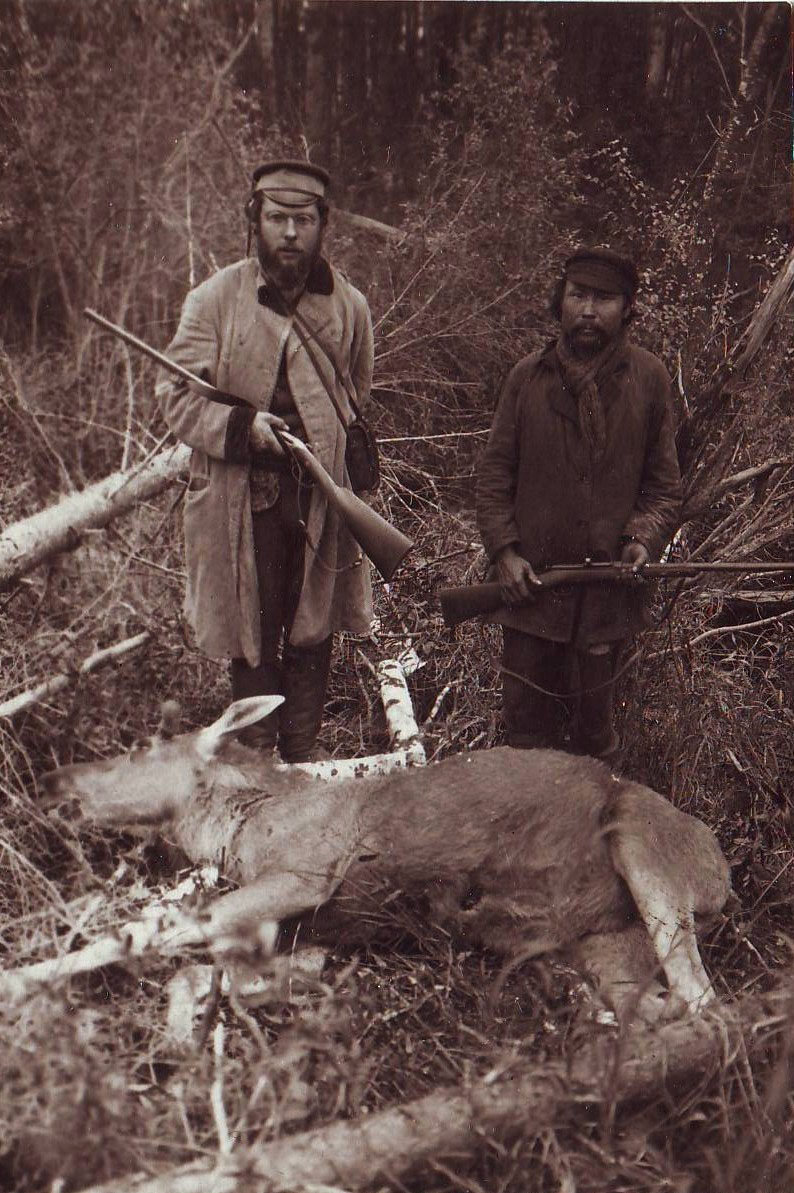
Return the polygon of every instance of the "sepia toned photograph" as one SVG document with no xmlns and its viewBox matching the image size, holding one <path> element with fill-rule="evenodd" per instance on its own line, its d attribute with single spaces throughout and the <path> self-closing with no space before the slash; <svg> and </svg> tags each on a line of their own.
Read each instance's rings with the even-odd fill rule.
<svg viewBox="0 0 794 1193">
<path fill-rule="evenodd" d="M 490 0 L 0 0 L 0 1193 L 788 1193 L 794 1186 L 794 935 L 794 234 L 792 203 L 792 12 L 790 3 Z"/>
</svg>

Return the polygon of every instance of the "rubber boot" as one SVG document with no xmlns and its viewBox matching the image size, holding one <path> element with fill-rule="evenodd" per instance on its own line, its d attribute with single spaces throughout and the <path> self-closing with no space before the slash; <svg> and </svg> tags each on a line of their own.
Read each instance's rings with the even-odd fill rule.
<svg viewBox="0 0 794 1193">
<path fill-rule="evenodd" d="M 253 696 L 282 694 L 282 674 L 280 664 L 271 662 L 264 662 L 255 667 L 249 666 L 244 659 L 236 658 L 231 660 L 230 671 L 232 699 L 237 700 Z M 238 734 L 238 740 L 251 748 L 270 754 L 275 750 L 278 734 L 281 708 L 279 708 L 260 721 L 247 727 Z"/>
<path fill-rule="evenodd" d="M 290 763 L 310 761 L 315 757 L 316 741 L 321 727 L 329 675 L 333 641 L 331 636 L 319 645 L 307 648 L 285 646 L 282 658 L 283 677 L 282 688 L 285 700 L 281 710 L 279 741 L 279 750 L 284 761 Z"/>
</svg>

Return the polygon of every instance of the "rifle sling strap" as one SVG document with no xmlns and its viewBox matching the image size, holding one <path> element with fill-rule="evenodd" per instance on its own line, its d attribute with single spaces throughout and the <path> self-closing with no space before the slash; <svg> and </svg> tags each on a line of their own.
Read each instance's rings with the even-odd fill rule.
<svg viewBox="0 0 794 1193">
<path fill-rule="evenodd" d="M 333 350 L 320 339 L 317 331 L 296 308 L 288 304 L 272 281 L 268 279 L 270 293 L 277 294 L 284 308 L 284 313 L 292 318 L 295 331 L 331 401 L 342 426 L 347 429 L 347 422 L 334 392 L 321 368 L 311 345 L 311 339 L 331 365 L 336 379 L 346 393 L 355 420 L 361 417 L 359 408 L 355 396 L 340 367 Z"/>
<path fill-rule="evenodd" d="M 360 418 L 360 411 L 352 391 L 343 374 L 332 350 L 320 340 L 316 332 L 298 312 L 293 310 L 293 325 L 298 336 L 333 405 L 339 419 L 343 427 L 347 426 L 345 418 L 334 393 L 319 365 L 310 343 L 310 337 L 332 366 L 336 379 L 345 391 L 355 419 Z"/>
</svg>

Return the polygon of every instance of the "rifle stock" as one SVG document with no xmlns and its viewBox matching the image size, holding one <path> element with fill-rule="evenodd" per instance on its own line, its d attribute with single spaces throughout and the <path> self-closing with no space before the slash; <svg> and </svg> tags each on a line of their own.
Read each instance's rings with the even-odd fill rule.
<svg viewBox="0 0 794 1193">
<path fill-rule="evenodd" d="M 414 545 L 412 541 L 351 491 L 338 485 L 317 458 L 302 441 L 289 434 L 279 433 L 277 437 L 286 451 L 290 452 L 304 470 L 309 473 L 332 507 L 336 509 L 349 531 L 386 581 L 391 579 L 399 565 Z M 228 406 L 254 406 L 244 399 L 225 393 L 167 357 L 122 327 L 112 322 L 90 308 L 84 308 L 84 315 L 157 363 L 172 374 L 187 382 L 195 392 L 211 401 Z"/>
<path fill-rule="evenodd" d="M 276 432 L 277 438 L 298 461 L 300 465 L 313 479 L 328 501 L 339 513 L 350 532 L 386 581 L 390 580 L 401 562 L 414 545 L 412 541 L 398 529 L 392 525 L 350 490 L 338 485 L 304 442 L 286 432 Z"/>
<path fill-rule="evenodd" d="M 538 578 L 545 589 L 564 585 L 597 583 L 601 582 L 637 584 L 649 579 L 672 578 L 684 578 L 709 573 L 780 575 L 794 573 L 794 561 L 770 562 L 732 562 L 717 561 L 708 563 L 685 562 L 675 563 L 648 563 L 636 568 L 631 564 L 602 562 L 554 566 L 539 574 Z M 499 582 L 486 582 L 474 585 L 442 587 L 437 592 L 445 624 L 451 628 L 479 616 L 488 616 L 507 606 Z"/>
</svg>

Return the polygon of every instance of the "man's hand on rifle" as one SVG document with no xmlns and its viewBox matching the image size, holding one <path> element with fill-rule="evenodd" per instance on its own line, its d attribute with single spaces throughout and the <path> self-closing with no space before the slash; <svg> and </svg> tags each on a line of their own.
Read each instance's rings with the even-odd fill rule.
<svg viewBox="0 0 794 1193">
<path fill-rule="evenodd" d="M 649 562 L 650 556 L 646 547 L 640 542 L 635 539 L 630 539 L 625 542 L 621 551 L 620 562 L 631 565 L 636 572 L 645 564 Z"/>
<path fill-rule="evenodd" d="M 285 454 L 274 433 L 274 428 L 279 431 L 288 431 L 288 424 L 280 417 L 268 412 L 257 412 L 252 422 L 249 434 L 249 442 L 252 450 L 256 452 L 267 452 L 279 456 Z"/>
<path fill-rule="evenodd" d="M 495 578 L 501 586 L 504 599 L 507 604 L 517 604 L 530 602 L 534 599 L 538 589 L 542 587 L 542 583 L 537 576 L 530 562 L 521 556 L 513 546 L 506 546 L 495 559 Z"/>
</svg>

